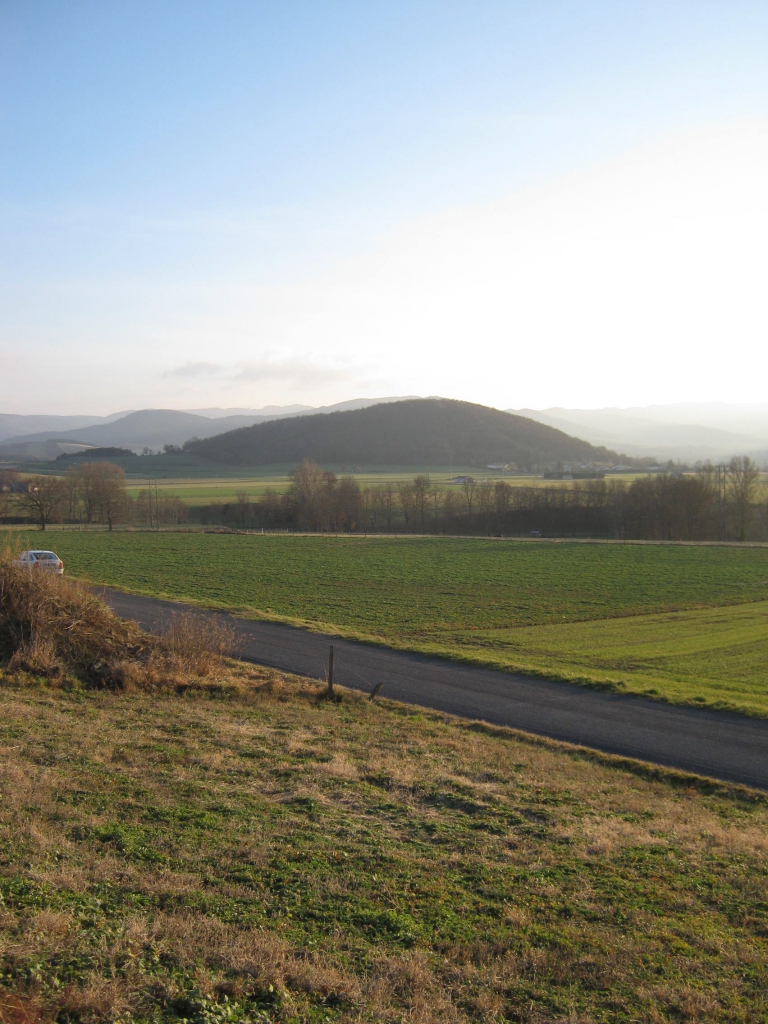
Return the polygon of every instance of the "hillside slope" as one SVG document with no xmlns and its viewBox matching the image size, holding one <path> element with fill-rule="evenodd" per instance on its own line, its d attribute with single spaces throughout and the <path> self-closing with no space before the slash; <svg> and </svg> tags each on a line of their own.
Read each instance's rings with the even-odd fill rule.
<svg viewBox="0 0 768 1024">
<path fill-rule="evenodd" d="M 18 442 L 68 439 L 98 446 L 130 447 L 139 450 L 144 447 L 159 448 L 166 444 L 180 445 L 193 436 L 206 437 L 262 421 L 267 417 L 255 415 L 235 415 L 214 419 L 178 410 L 147 409 L 133 412 L 109 423 L 101 423 L 54 434 L 46 432 L 14 438 Z"/>
<path fill-rule="evenodd" d="M 11 439 L 28 440 L 46 440 L 53 436 L 64 436 L 67 432 L 90 426 L 106 424 L 125 416 L 125 411 L 106 417 L 82 415 L 38 415 L 0 414 L 0 442 Z"/>
<path fill-rule="evenodd" d="M 34 433 L 14 432 L 13 443 L 60 441 L 76 442 L 103 447 L 128 447 L 138 451 L 145 447 L 160 449 L 166 444 L 180 445 L 194 437 L 202 439 L 250 425 L 280 418 L 364 408 L 382 402 L 400 401 L 396 398 L 353 399 L 327 408 L 297 407 L 286 413 L 279 407 L 270 407 L 242 412 L 212 409 L 201 412 L 165 409 L 145 409 L 102 419 L 92 418 L 94 422 L 75 425 L 76 418 L 70 417 L 73 423 L 68 426 L 54 429 L 45 420 L 68 419 L 64 417 L 28 417 L 29 421 L 39 420 L 43 426 Z M 3 428 L 3 417 L 0 417 L 0 432 Z M 13 430 L 12 423 L 6 429 Z"/>
<path fill-rule="evenodd" d="M 215 461 L 235 465 L 263 465 L 298 462 L 308 457 L 322 463 L 351 463 L 381 465 L 425 466 L 450 465 L 479 466 L 491 463 L 514 463 L 522 469 L 563 463 L 610 462 L 619 458 L 614 452 L 593 446 L 546 425 L 480 405 L 445 399 L 417 399 L 373 406 L 366 409 L 322 415 L 293 417 L 259 424 L 192 443 L 188 449 Z"/>
</svg>

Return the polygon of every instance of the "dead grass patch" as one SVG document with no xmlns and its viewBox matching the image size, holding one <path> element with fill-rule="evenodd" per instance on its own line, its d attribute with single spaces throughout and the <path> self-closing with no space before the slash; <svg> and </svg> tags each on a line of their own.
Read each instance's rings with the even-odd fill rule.
<svg viewBox="0 0 768 1024">
<path fill-rule="evenodd" d="M 0 664 L 6 664 L 11 673 L 23 673 L 48 680 L 51 685 L 60 686 L 76 681 L 87 686 L 125 691 L 199 685 L 198 679 L 210 676 L 222 668 L 224 656 L 235 651 L 234 630 L 221 618 L 187 613 L 172 617 L 163 636 L 158 637 L 145 633 L 135 623 L 117 618 L 102 600 L 77 581 L 17 566 L 8 550 L 0 558 Z"/>
<path fill-rule="evenodd" d="M 45 1011 L 41 1001 L 34 995 L 29 995 L 19 992 L 11 992 L 0 989 L 0 1023 L 5 1024 L 46 1024 L 53 1019 Z"/>
<path fill-rule="evenodd" d="M 457 1024 L 502 1022 L 707 1021 L 748 1023 L 768 1013 L 768 930 L 761 910 L 768 902 L 768 805 L 735 787 L 696 788 L 673 773 L 644 777 L 631 766 L 504 730 L 483 729 L 346 692 L 340 704 L 319 700 L 317 684 L 222 660 L 212 677 L 217 687 L 126 692 L 25 687 L 6 670 L 0 701 L 0 969 L 8 997 L 0 996 L 0 1022 L 187 1020 L 208 1024 L 224 1021 Z"/>
</svg>

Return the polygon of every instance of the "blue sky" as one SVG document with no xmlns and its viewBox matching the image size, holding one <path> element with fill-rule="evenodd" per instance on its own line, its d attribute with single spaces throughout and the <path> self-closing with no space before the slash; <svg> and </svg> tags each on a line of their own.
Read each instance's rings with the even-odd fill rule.
<svg viewBox="0 0 768 1024">
<path fill-rule="evenodd" d="M 631 405 L 674 400 L 759 398 L 756 374 L 765 370 L 766 319 L 755 291 L 766 268 L 760 237 L 767 215 L 760 188 L 768 146 L 768 6 L 764 3 L 408 3 L 46 2 L 7 0 L 0 6 L 0 411 L 104 412 L 131 407 L 253 406 L 298 401 L 316 404 L 381 393 L 447 394 L 500 406 Z M 737 345 L 755 372 L 724 396 L 711 364 L 723 344 Z M 44 401 L 33 383 L 43 369 L 62 382 Z M 692 270 L 676 289 L 668 286 L 680 262 Z M 623 268 L 606 295 L 594 284 Z"/>
</svg>

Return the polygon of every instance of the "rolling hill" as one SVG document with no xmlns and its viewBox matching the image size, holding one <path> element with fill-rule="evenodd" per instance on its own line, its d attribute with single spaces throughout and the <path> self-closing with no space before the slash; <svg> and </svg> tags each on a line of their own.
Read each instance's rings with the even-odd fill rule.
<svg viewBox="0 0 768 1024">
<path fill-rule="evenodd" d="M 335 405 L 313 409 L 309 407 L 287 407 L 290 411 L 286 413 L 276 406 L 253 410 L 239 411 L 208 409 L 201 412 L 163 409 L 146 409 L 101 419 L 90 417 L 97 422 L 75 424 L 77 417 L 4 417 L 8 422 L 7 429 L 12 430 L 15 421 L 45 421 L 36 432 L 13 434 L 12 441 L 15 451 L 20 444 L 31 443 L 40 451 L 47 450 L 39 447 L 50 441 L 70 443 L 74 442 L 101 447 L 125 447 L 140 451 L 145 447 L 156 450 L 167 444 L 180 445 L 192 438 L 207 438 L 242 427 L 288 416 L 298 416 L 364 408 L 382 402 L 400 401 L 392 398 L 375 398 L 371 399 L 356 399 Z M 57 420 L 73 420 L 59 427 Z M 0 431 L 5 425 L 0 417 Z"/>
<path fill-rule="evenodd" d="M 352 463 L 373 465 L 434 466 L 482 466 L 492 463 L 514 463 L 521 469 L 568 463 L 613 463 L 619 458 L 615 452 L 594 446 L 534 420 L 471 403 L 445 399 L 417 399 L 377 405 L 364 409 L 319 415 L 305 415 L 269 421 L 188 444 L 186 449 L 218 462 L 234 465 L 262 465 L 294 463 L 309 457 L 321 463 Z"/>
<path fill-rule="evenodd" d="M 65 436 L 67 432 L 99 424 L 106 424 L 125 416 L 126 412 L 120 412 L 106 417 L 82 415 L 40 415 L 0 414 L 0 442 L 10 439 L 30 440 L 47 440 L 53 436 Z"/>
<path fill-rule="evenodd" d="M 236 415 L 214 419 L 182 411 L 157 409 L 136 411 L 108 423 L 100 423 L 56 433 L 44 432 L 13 438 L 14 442 L 37 442 L 64 439 L 101 447 L 109 446 L 128 447 L 140 450 L 144 447 L 155 449 L 167 444 L 180 445 L 193 436 L 206 437 L 261 421 L 265 417 Z"/>
</svg>

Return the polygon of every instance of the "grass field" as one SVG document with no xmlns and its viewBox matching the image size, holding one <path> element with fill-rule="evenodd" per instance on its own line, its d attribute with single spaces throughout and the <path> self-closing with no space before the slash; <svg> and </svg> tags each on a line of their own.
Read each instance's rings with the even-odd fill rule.
<svg viewBox="0 0 768 1024">
<path fill-rule="evenodd" d="M 246 493 L 253 499 L 259 498 L 269 489 L 279 493 L 287 491 L 291 485 L 290 472 L 293 467 L 264 467 L 262 471 L 253 471 L 235 478 L 231 476 L 200 478 L 170 477 L 157 479 L 157 488 L 160 492 L 177 496 L 189 505 L 202 505 L 219 502 L 234 502 L 238 493 Z M 429 473 L 430 481 L 444 489 L 462 493 L 461 485 L 453 482 L 449 469 L 428 470 L 422 467 L 382 467 L 378 469 L 363 466 L 352 474 L 361 488 L 373 487 L 386 482 L 394 484 L 412 480 L 416 475 Z M 516 476 L 508 479 L 513 486 L 568 486 L 560 481 L 546 481 L 539 477 Z M 482 468 L 456 467 L 454 475 L 470 474 L 479 479 L 496 478 L 496 474 Z M 135 498 L 140 490 L 147 487 L 147 480 L 129 479 L 128 495 Z M 351 474 L 352 467 L 340 465 L 324 466 L 339 476 Z"/>
<path fill-rule="evenodd" d="M 679 702 L 725 707 L 768 717 L 768 549 L 639 545 L 539 544 L 472 540 L 231 536 L 227 535 L 62 533 L 47 536 L 75 576 L 139 593 L 157 594 L 289 621 L 399 647 L 580 682 L 598 684 Z"/>
<path fill-rule="evenodd" d="M 289 471 L 293 467 L 283 467 L 281 472 L 272 467 L 266 467 L 262 474 L 245 475 L 235 478 L 228 476 L 199 479 L 179 477 L 157 478 L 157 489 L 162 493 L 177 496 L 191 506 L 235 501 L 238 494 L 245 493 L 252 499 L 258 499 L 269 489 L 278 493 L 286 492 L 291 486 Z M 393 469 L 384 466 L 381 471 L 363 468 L 353 474 L 361 489 L 385 483 L 397 484 L 404 481 L 412 481 L 417 474 L 426 474 L 428 470 L 418 467 Z M 540 476 L 516 476 L 504 478 L 513 487 L 543 487 L 569 488 L 573 482 L 544 479 Z M 463 496 L 462 485 L 453 481 L 449 470 L 429 471 L 429 480 L 444 490 Z M 498 474 L 483 468 L 457 467 L 453 475 L 470 474 L 478 480 L 498 478 Z M 147 480 L 130 479 L 127 492 L 134 499 L 147 485 Z M 338 477 L 349 473 L 350 467 L 330 466 Z M 635 475 L 623 474 L 622 479 L 627 484 L 631 483 Z"/>
<path fill-rule="evenodd" d="M 224 1022 L 517 1022 L 591 1024 L 686 1021 L 746 1024 L 768 1016 L 768 809 L 764 798 L 515 735 L 346 694 L 341 704 L 318 700 L 312 685 L 253 670 L 231 668 L 210 692 L 153 695 L 54 690 L 0 671 L 0 1017 L 5 1024 L 57 1021 Z"/>
<path fill-rule="evenodd" d="M 234 479 L 230 477 L 200 479 L 192 478 L 157 479 L 157 489 L 162 493 L 177 496 L 190 505 L 203 505 L 214 503 L 234 502 L 238 494 L 245 493 L 252 499 L 259 499 L 268 489 L 282 494 L 291 487 L 290 471 L 292 467 L 282 467 L 280 471 L 272 467 L 265 467 L 263 472 Z M 375 486 L 384 482 L 397 483 L 403 481 L 409 481 L 420 472 L 427 472 L 416 468 L 390 469 L 379 472 L 362 470 L 353 475 L 361 488 Z M 430 479 L 442 487 L 449 487 L 449 471 L 431 473 Z M 127 489 L 129 495 L 135 499 L 141 489 L 147 489 L 146 481 L 131 481 Z M 334 466 L 328 467 L 340 476 L 350 472 L 350 467 Z M 460 492 L 460 484 L 450 484 L 450 489 Z M 457 472 L 470 472 L 467 470 L 457 470 Z"/>
<path fill-rule="evenodd" d="M 239 467 L 216 464 L 188 453 L 180 455 L 143 456 L 139 458 L 114 458 L 114 462 L 126 471 L 129 496 L 135 499 L 141 489 L 147 489 L 149 479 L 160 492 L 177 496 L 189 505 L 234 502 L 238 493 L 246 492 L 252 499 L 259 499 L 268 488 L 281 494 L 290 487 L 293 464 L 257 467 Z M 322 466 L 339 476 L 352 474 L 362 489 L 387 482 L 396 484 L 402 481 L 411 481 L 416 475 L 427 474 L 431 482 L 446 490 L 463 494 L 461 484 L 451 482 L 456 475 L 471 475 L 478 480 L 499 478 L 499 473 L 484 467 L 455 466 L 451 467 L 434 467 L 418 466 L 406 467 L 330 464 Z M 62 475 L 70 468 L 80 465 L 85 460 L 73 457 L 52 463 L 31 463 L 22 467 L 22 476 L 45 474 Z M 545 480 L 541 475 L 516 475 L 504 477 L 511 486 L 530 487 L 572 487 L 572 481 Z M 640 474 L 621 474 L 618 478 L 629 484 Z"/>
<path fill-rule="evenodd" d="M 269 487 L 281 492 L 289 487 L 293 463 L 252 467 L 228 466 L 185 452 L 180 454 L 133 457 L 115 457 L 111 460 L 125 471 L 128 482 L 128 493 L 133 496 L 151 480 L 160 489 L 179 496 L 193 504 L 232 500 L 239 490 L 257 496 Z M 341 464 L 324 464 L 322 468 L 333 472 L 338 476 L 353 475 L 362 488 L 386 481 L 397 483 L 423 473 L 440 486 L 449 486 L 452 475 L 470 474 L 480 480 L 499 475 L 485 467 L 457 466 L 450 467 L 408 466 L 384 466 Z M 45 463 L 30 463 L 19 466 L 23 476 L 42 474 L 62 475 L 70 469 L 81 465 L 86 459 L 72 456 Z M 507 477 L 514 484 L 525 485 L 558 484 L 558 481 L 543 481 L 539 475 L 526 476 Z M 453 484 L 458 491 L 461 485 Z"/>
</svg>

